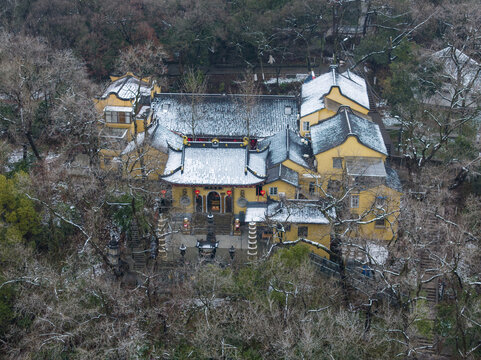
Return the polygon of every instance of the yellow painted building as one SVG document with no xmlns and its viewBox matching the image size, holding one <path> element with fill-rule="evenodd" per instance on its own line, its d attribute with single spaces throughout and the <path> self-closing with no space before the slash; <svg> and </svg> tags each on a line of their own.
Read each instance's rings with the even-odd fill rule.
<svg viewBox="0 0 481 360">
<path fill-rule="evenodd" d="M 95 99 L 95 106 L 101 116 L 101 122 L 100 120 L 102 145 L 101 156 L 101 166 L 105 169 L 113 170 L 117 168 L 117 158 L 125 145 L 127 141 L 131 140 L 134 135 L 142 133 L 151 122 L 150 102 L 154 95 L 162 89 L 148 78 L 140 79 L 131 73 L 128 73 L 119 77 L 111 76 L 111 83 L 104 92 L 101 97 Z"/>
<path fill-rule="evenodd" d="M 310 128 L 321 121 L 335 115 L 341 106 L 349 106 L 353 112 L 355 114 L 369 119 L 369 99 L 367 87 L 365 80 L 361 77 L 349 71 L 339 74 L 337 66 L 332 66 L 330 71 L 322 75 L 303 84 L 301 91 L 300 124 L 299 133 L 303 136 L 310 137 Z"/>
<path fill-rule="evenodd" d="M 279 202 L 261 203 L 252 204 L 247 210 L 246 217 L 246 222 L 255 222 L 266 231 L 272 233 L 272 241 L 279 242 L 295 241 L 301 238 L 316 243 L 321 244 L 327 248 L 330 248 L 330 221 L 320 209 L 317 203 L 307 200 L 288 200 Z M 328 253 L 314 246 L 310 245 L 312 251 L 324 257 L 329 257 Z"/>
<path fill-rule="evenodd" d="M 393 238 L 397 229 L 401 192 L 401 185 L 395 171 L 387 165 L 387 151 L 378 125 L 370 121 L 356 115 L 348 107 L 341 107 L 335 116 L 327 119 L 311 128 L 313 154 L 318 175 L 318 191 L 325 196 L 330 195 L 340 198 L 345 197 L 348 204 L 349 214 L 342 214 L 346 217 L 359 220 L 351 223 L 349 234 L 355 237 L 389 240 Z"/>
</svg>

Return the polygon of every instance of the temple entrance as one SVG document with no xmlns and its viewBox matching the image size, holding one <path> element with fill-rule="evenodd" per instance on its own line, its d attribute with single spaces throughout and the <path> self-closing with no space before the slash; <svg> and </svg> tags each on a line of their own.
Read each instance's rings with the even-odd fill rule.
<svg viewBox="0 0 481 360">
<path fill-rule="evenodd" d="M 225 197 L 225 201 L 224 212 L 227 213 L 232 213 L 232 196 L 228 195 L 226 196 Z"/>
<path fill-rule="evenodd" d="M 203 212 L 203 200 L 202 196 L 198 195 L 196 195 L 195 198 L 195 206 L 196 212 L 200 212 L 199 213 Z"/>
<path fill-rule="evenodd" d="M 209 212 L 216 213 L 220 213 L 221 209 L 220 204 L 220 194 L 214 191 L 211 191 L 207 196 L 207 211 Z"/>
</svg>

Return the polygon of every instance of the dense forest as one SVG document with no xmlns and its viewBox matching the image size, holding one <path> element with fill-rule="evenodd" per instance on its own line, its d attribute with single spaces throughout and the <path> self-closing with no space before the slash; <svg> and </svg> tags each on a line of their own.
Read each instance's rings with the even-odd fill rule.
<svg viewBox="0 0 481 360">
<path fill-rule="evenodd" d="M 370 359 L 481 358 L 481 185 L 480 179 L 481 9 L 477 0 L 171 0 L 3 0 L 0 17 L 0 359 Z M 378 265 L 364 246 L 348 243 L 341 245 L 366 253 L 376 281 L 365 288 L 339 261 L 340 277 L 326 277 L 311 263 L 307 245 L 275 246 L 255 262 L 246 263 L 239 257 L 219 263 L 202 264 L 182 258 L 138 273 L 135 279 L 122 277 L 109 256 L 108 242 L 116 235 L 124 242 L 134 224 L 148 241 L 155 235 L 155 210 L 163 187 L 143 180 L 112 177 L 99 167 L 99 116 L 92 100 L 100 95 L 109 75 L 131 71 L 141 77 L 153 77 L 167 91 L 297 94 L 299 85 L 269 87 L 262 83 L 253 84 L 246 78 L 268 67 L 290 67 L 317 74 L 333 63 L 362 75 L 370 85 L 372 98 L 382 115 L 398 121 L 400 130 L 390 132 L 394 145 L 391 161 L 401 175 L 404 191 L 397 235 L 388 243 L 389 259 Z M 447 70 L 431 55 L 446 48 L 454 62 Z M 232 68 L 230 76 L 209 78 L 212 68 Z M 430 306 L 428 283 L 436 279 L 436 306 Z M 433 106 L 433 99 L 440 89 L 450 89 L 442 92 L 442 106 Z M 75 167 L 80 154 L 82 167 Z"/>
</svg>

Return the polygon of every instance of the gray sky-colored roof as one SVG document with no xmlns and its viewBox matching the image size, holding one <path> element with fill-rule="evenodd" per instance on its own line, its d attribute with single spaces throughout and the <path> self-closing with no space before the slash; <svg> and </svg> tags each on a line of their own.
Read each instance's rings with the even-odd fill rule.
<svg viewBox="0 0 481 360">
<path fill-rule="evenodd" d="M 297 102 L 295 96 L 270 96 L 202 94 L 182 94 L 162 93 L 155 95 L 152 105 L 154 117 L 160 124 L 169 129 L 187 135 L 192 135 L 192 116 L 194 112 L 194 131 L 196 136 L 242 137 L 247 136 L 247 122 L 246 118 L 247 108 L 251 108 L 249 131 L 251 137 L 260 138 L 270 136 L 290 126 L 292 128 L 297 128 Z M 286 115 L 286 107 L 291 108 L 291 113 Z"/>
<path fill-rule="evenodd" d="M 342 94 L 366 108 L 369 109 L 369 101 L 366 82 L 363 78 L 349 71 L 347 71 L 341 74 L 336 69 L 332 69 L 327 73 L 323 74 L 316 78 L 302 85 L 301 96 L 301 107 L 300 112 L 301 118 L 325 107 L 324 100 L 324 96 L 330 92 L 333 86 L 338 86 Z"/>
<path fill-rule="evenodd" d="M 177 151 L 170 149 L 163 179 L 173 184 L 192 185 L 252 185 L 260 183 L 265 180 L 266 174 L 266 163 L 267 151 L 261 152 L 249 151 L 246 160 L 246 154 L 247 150 L 245 148 L 223 147 L 223 143 L 220 143 L 218 148 L 210 147 L 185 147 L 184 160 L 182 151 Z M 178 168 L 182 166 L 183 159 L 183 172 Z M 246 170 L 246 166 L 252 171 Z"/>
<path fill-rule="evenodd" d="M 302 138 L 293 131 L 289 129 L 286 129 L 260 142 L 258 146 L 262 149 L 269 146 L 268 167 L 271 167 L 281 163 L 288 159 L 306 168 L 310 167 L 303 155 L 311 153 L 308 145 L 303 144 L 301 141 Z"/>
<path fill-rule="evenodd" d="M 139 91 L 139 82 L 141 81 L 134 77 L 130 76 L 126 76 L 124 77 L 112 82 L 104 92 L 101 98 L 105 98 L 109 96 L 109 94 L 113 94 L 117 95 L 121 99 L 126 100 L 135 99 Z M 140 82 L 140 96 L 150 96 L 150 85 L 144 82 Z"/>
<path fill-rule="evenodd" d="M 373 122 L 353 114 L 349 108 L 343 106 L 336 115 L 321 122 L 311 127 L 312 150 L 314 154 L 318 154 L 338 146 L 342 144 L 349 136 L 356 136 L 360 143 L 371 149 L 383 154 L 387 155 L 387 151 L 379 126 Z"/>
<path fill-rule="evenodd" d="M 266 183 L 268 184 L 273 182 L 277 180 L 281 180 L 297 187 L 299 184 L 299 174 L 295 171 L 289 168 L 282 165 L 283 164 L 279 164 L 267 170 L 267 179 Z"/>
</svg>

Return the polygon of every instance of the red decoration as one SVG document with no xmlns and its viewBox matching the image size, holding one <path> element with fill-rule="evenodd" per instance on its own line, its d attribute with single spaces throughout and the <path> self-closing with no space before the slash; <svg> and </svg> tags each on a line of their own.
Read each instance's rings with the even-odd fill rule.
<svg viewBox="0 0 481 360">
<path fill-rule="evenodd" d="M 261 190 L 260 193 L 261 196 L 264 197 L 266 192 L 264 191 L 266 190 Z"/>
<path fill-rule="evenodd" d="M 161 194 L 165 195 L 167 191 L 165 190 L 161 190 Z"/>
<path fill-rule="evenodd" d="M 227 195 L 230 196 L 232 195 L 232 191 L 231 190 L 227 190 Z"/>
<path fill-rule="evenodd" d="M 196 195 L 199 195 L 200 194 L 200 190 L 196 190 L 194 191 Z"/>
</svg>

